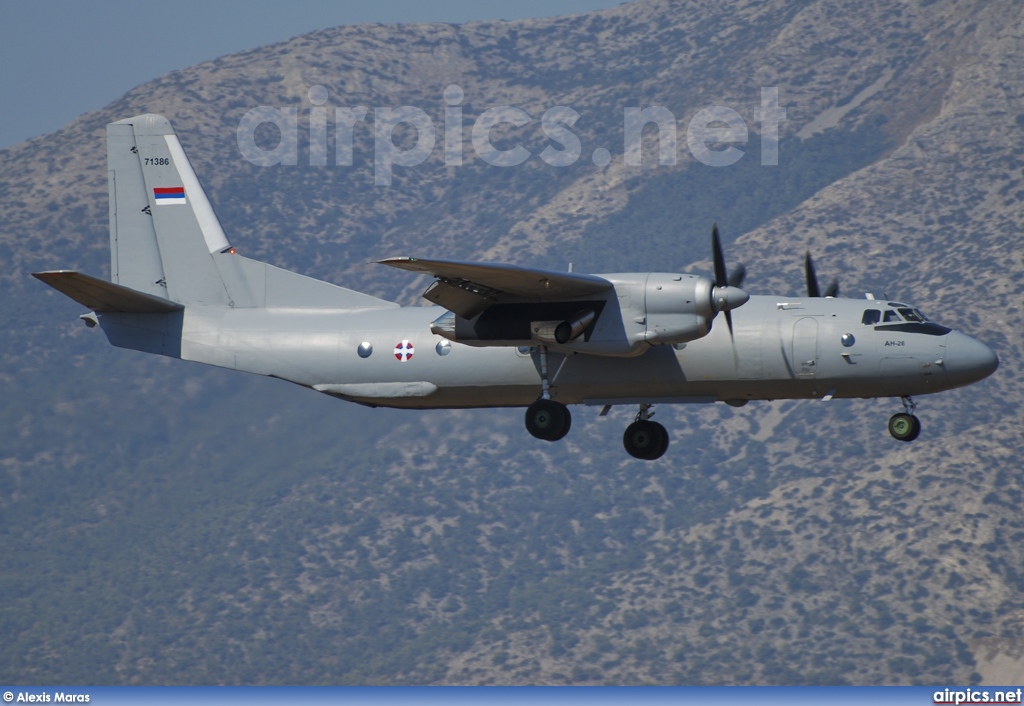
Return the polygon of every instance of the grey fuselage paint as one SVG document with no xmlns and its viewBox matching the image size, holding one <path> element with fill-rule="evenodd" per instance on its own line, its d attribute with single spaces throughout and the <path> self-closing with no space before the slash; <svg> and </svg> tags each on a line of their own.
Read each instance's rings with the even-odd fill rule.
<svg viewBox="0 0 1024 706">
<path fill-rule="evenodd" d="M 882 397 L 934 393 L 968 384 L 990 373 L 974 351 L 977 342 L 962 333 L 933 325 L 928 333 L 860 323 L 865 308 L 886 309 L 886 303 L 867 300 L 755 296 L 733 315 L 733 333 L 718 319 L 708 335 L 685 344 L 648 346 L 638 356 L 614 357 L 551 349 L 552 398 L 565 404 L 704 401 Z M 431 323 L 445 312 L 439 307 L 374 308 L 358 310 L 187 306 L 183 314 L 105 314 L 98 317 L 112 344 L 277 378 L 370 406 L 417 408 L 525 407 L 537 399 L 540 389 L 539 361 L 535 346 L 528 351 L 506 346 L 477 347 L 452 342 L 446 355 L 437 354 L 437 345 L 444 339 L 430 332 Z M 362 358 L 357 350 L 362 343 L 371 343 L 373 354 Z M 394 352 L 405 341 L 412 346 L 412 355 Z M 117 335 L 127 327 L 147 335 Z M 842 337 L 848 334 L 856 341 L 844 347 Z"/>
</svg>

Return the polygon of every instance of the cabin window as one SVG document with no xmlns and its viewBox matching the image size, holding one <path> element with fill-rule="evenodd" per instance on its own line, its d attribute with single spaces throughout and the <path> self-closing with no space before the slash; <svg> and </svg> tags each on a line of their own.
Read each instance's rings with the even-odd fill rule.
<svg viewBox="0 0 1024 706">
<path fill-rule="evenodd" d="M 877 324 L 880 320 L 882 311 L 874 309 L 864 310 L 862 321 L 863 325 L 870 325 Z"/>
<path fill-rule="evenodd" d="M 897 322 L 902 321 L 896 311 L 890 310 L 886 310 L 884 314 L 884 323 Z"/>
</svg>

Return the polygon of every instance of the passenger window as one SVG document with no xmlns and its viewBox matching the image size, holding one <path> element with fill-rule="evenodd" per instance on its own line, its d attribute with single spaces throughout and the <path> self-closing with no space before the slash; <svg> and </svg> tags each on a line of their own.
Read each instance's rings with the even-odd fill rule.
<svg viewBox="0 0 1024 706">
<path fill-rule="evenodd" d="M 862 319 L 862 323 L 865 325 L 870 325 L 877 324 L 880 320 L 881 314 L 880 310 L 873 310 L 865 310 Z"/>
<path fill-rule="evenodd" d="M 891 310 L 886 310 L 884 314 L 884 323 L 893 322 L 897 322 L 901 321 L 900 317 L 895 311 Z"/>
<path fill-rule="evenodd" d="M 923 322 L 924 318 L 915 310 L 908 308 L 902 308 L 898 310 L 901 315 L 908 321 L 913 322 Z"/>
</svg>

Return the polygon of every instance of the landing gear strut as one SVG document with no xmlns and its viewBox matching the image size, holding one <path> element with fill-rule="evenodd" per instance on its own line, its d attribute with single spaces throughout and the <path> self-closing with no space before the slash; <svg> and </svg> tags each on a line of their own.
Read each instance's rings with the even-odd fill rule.
<svg viewBox="0 0 1024 706">
<path fill-rule="evenodd" d="M 548 376 L 548 369 L 547 350 L 546 346 L 540 346 L 539 350 L 542 391 L 541 397 L 528 407 L 525 416 L 525 424 L 529 433 L 536 438 L 549 441 L 556 441 L 561 439 L 569 432 L 571 425 L 571 414 L 565 405 L 550 399 L 550 386 Z"/>
<path fill-rule="evenodd" d="M 906 412 L 894 414 L 889 420 L 888 425 L 889 432 L 895 439 L 906 442 L 910 442 L 917 438 L 921 430 L 921 425 L 920 420 L 912 413 L 916 410 L 916 405 L 910 396 L 900 397 Z"/>
<path fill-rule="evenodd" d="M 623 445 L 627 452 L 635 458 L 646 460 L 654 460 L 661 457 L 667 449 L 669 444 L 669 436 L 667 430 L 660 424 L 651 420 L 650 404 L 641 404 L 635 421 L 626 428 L 623 438 Z"/>
</svg>

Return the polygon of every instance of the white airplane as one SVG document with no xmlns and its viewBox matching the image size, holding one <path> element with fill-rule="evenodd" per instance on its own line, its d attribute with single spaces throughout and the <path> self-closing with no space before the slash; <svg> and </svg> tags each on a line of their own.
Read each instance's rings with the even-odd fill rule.
<svg viewBox="0 0 1024 706">
<path fill-rule="evenodd" d="M 716 229 L 712 230 L 715 278 L 694 274 L 661 273 L 579 274 L 497 264 L 395 257 L 381 263 L 436 278 L 423 294 L 434 306 L 406 307 L 243 257 L 232 248 L 168 120 L 149 113 L 110 124 L 107 132 L 110 206 L 111 282 L 72 271 L 44 271 L 34 276 L 92 310 L 81 317 L 91 327 L 100 325 L 112 345 L 279 378 L 361 405 L 408 408 L 526 407 L 526 429 L 536 438 L 553 442 L 566 436 L 572 423 L 568 405 L 631 406 L 639 409 L 622 440 L 629 455 L 650 461 L 663 455 L 670 441 L 666 429 L 651 419 L 653 404 L 724 402 L 739 407 L 751 400 L 899 397 L 905 409 L 890 418 L 888 429 L 897 440 L 911 441 L 921 432 L 912 396 L 943 391 L 982 380 L 998 367 L 996 355 L 978 340 L 930 321 L 913 305 L 887 300 L 838 298 L 835 282 L 821 297 L 809 254 L 806 259 L 808 296 L 750 296 L 741 289 L 743 269 L 728 277 Z M 711 325 L 723 313 L 726 327 Z"/>
</svg>

